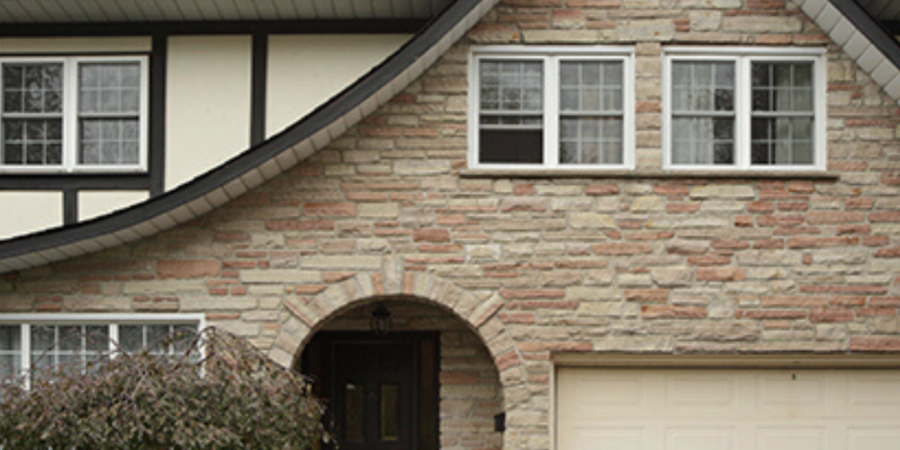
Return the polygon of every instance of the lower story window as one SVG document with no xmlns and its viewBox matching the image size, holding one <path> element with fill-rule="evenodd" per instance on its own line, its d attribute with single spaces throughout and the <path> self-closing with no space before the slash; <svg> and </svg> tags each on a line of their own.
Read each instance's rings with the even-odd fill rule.
<svg viewBox="0 0 900 450">
<path fill-rule="evenodd" d="M 161 317 L 122 320 L 114 322 L 80 319 L 74 317 L 50 321 L 40 320 L 0 323 L 0 379 L 15 376 L 30 368 L 39 371 L 63 367 L 74 370 L 86 370 L 88 362 L 105 354 L 144 351 L 158 355 L 173 355 L 182 353 L 188 349 L 200 327 L 201 318 Z"/>
</svg>

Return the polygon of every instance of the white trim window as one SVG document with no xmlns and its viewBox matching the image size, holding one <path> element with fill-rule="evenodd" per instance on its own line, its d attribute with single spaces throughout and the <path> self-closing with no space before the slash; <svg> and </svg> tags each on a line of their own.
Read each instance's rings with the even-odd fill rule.
<svg viewBox="0 0 900 450">
<path fill-rule="evenodd" d="M 666 50 L 664 69 L 664 165 L 670 169 L 809 170 L 824 170 L 826 166 L 825 64 L 822 50 L 784 48 L 774 49 L 752 48 L 677 48 Z"/>
<path fill-rule="evenodd" d="M 470 62 L 469 166 L 475 168 L 550 169 L 633 168 L 633 49 L 621 47 L 580 47 L 576 48 L 512 47 L 475 47 Z"/>
<path fill-rule="evenodd" d="M 0 170 L 11 172 L 121 172 L 146 170 L 148 97 L 147 57 L 138 56 L 0 58 L 0 93 L 2 97 L 0 104 Z"/>
<path fill-rule="evenodd" d="M 83 370 L 88 361 L 103 354 L 113 354 L 120 351 L 131 352 L 147 349 L 152 354 L 177 354 L 186 350 L 194 334 L 202 328 L 204 319 L 200 316 L 138 315 L 93 316 L 89 315 L 5 315 L 0 322 L 0 380 L 20 373 L 27 368 L 46 369 L 61 366 Z M 187 332 L 186 338 L 168 342 L 164 341 L 178 332 Z"/>
</svg>

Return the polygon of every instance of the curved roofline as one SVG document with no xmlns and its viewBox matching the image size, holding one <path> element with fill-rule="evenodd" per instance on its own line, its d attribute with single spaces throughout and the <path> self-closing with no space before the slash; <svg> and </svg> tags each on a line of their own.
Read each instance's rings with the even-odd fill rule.
<svg viewBox="0 0 900 450">
<path fill-rule="evenodd" d="M 495 4 L 496 0 L 458 0 L 452 3 L 398 50 L 373 69 L 309 114 L 274 136 L 177 188 L 130 207 L 102 217 L 11 239 L 0 243 L 0 272 L 24 269 L 101 250 L 153 235 L 200 216 L 285 171 L 329 143 L 361 119 L 389 100 L 433 63 L 458 38 Z"/>
</svg>

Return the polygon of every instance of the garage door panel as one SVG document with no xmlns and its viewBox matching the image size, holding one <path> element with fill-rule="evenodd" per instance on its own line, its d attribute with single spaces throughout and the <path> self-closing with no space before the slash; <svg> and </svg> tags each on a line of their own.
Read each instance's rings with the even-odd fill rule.
<svg viewBox="0 0 900 450">
<path fill-rule="evenodd" d="M 579 416 L 595 414 L 635 412 L 641 412 L 646 408 L 644 390 L 648 384 L 646 380 L 639 376 L 636 379 L 634 374 L 618 375 L 614 372 L 605 374 L 591 374 L 583 373 L 570 385 L 560 390 L 560 396 L 567 398 L 576 410 L 570 412 L 575 416 Z"/>
<path fill-rule="evenodd" d="M 827 431 L 825 427 L 818 427 L 816 428 L 761 428 L 757 430 L 756 449 L 761 450 L 825 450 L 826 436 Z"/>
<path fill-rule="evenodd" d="M 889 412 L 895 414 L 900 414 L 900 374 L 880 373 L 871 375 L 856 377 L 849 380 L 847 384 L 847 407 L 854 411 L 864 412 L 871 411 Z"/>
<path fill-rule="evenodd" d="M 826 414 L 828 410 L 828 404 L 826 398 L 826 385 L 827 381 L 824 376 L 806 371 L 800 372 L 780 372 L 773 373 L 757 373 L 757 387 L 758 411 L 761 415 L 782 414 L 789 417 L 800 415 L 819 415 Z"/>
<path fill-rule="evenodd" d="M 851 427 L 847 432 L 847 450 L 896 450 L 900 444 L 900 430 L 896 429 L 861 427 Z"/>
<path fill-rule="evenodd" d="M 668 428 L 666 431 L 666 449 L 720 450 L 736 450 L 736 432 L 735 427 L 723 427 L 715 428 L 706 427 L 702 428 Z"/>
<path fill-rule="evenodd" d="M 737 390 L 734 379 L 716 374 L 696 374 L 676 375 L 668 378 L 665 393 L 667 409 L 675 413 L 709 412 L 731 411 L 736 403 L 736 394 Z"/>
<path fill-rule="evenodd" d="M 617 370 L 590 368 L 560 368 L 557 373 L 557 450 L 604 450 L 626 446 L 631 450 L 702 450 L 706 448 L 728 450 L 900 450 L 900 371 L 809 370 L 797 371 L 773 370 Z"/>
<path fill-rule="evenodd" d="M 604 450 L 643 450 L 647 448 L 646 441 L 648 431 L 646 427 L 621 426 L 621 427 L 612 426 L 608 427 L 577 428 L 570 430 L 565 436 L 564 442 L 560 443 L 574 450 L 594 450 L 598 443 L 603 443 Z"/>
</svg>

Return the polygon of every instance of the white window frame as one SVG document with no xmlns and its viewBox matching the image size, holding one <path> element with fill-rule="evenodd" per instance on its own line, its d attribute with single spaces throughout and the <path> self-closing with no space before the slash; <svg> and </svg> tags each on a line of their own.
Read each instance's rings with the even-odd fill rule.
<svg viewBox="0 0 900 450">
<path fill-rule="evenodd" d="M 29 64 L 37 64 L 54 63 L 63 65 L 62 127 L 63 126 L 62 165 L 5 165 L 0 159 L 0 173 L 130 173 L 147 171 L 149 131 L 149 70 L 148 57 L 137 55 L 117 56 L 12 57 L 0 57 L 0 66 L 10 63 Z M 78 109 L 79 83 L 79 73 L 78 66 L 83 63 L 131 63 L 136 61 L 140 66 L 139 155 L 138 164 L 129 164 L 83 165 L 78 163 L 79 143 L 79 129 L 80 115 Z M 2 127 L 0 127 L 0 145 L 2 145 Z M 0 89 L 0 103 L 4 94 Z"/>
<path fill-rule="evenodd" d="M 198 332 L 205 328 L 205 314 L 135 314 L 6 314 L 0 315 L 0 326 L 20 326 L 20 342 L 21 346 L 20 363 L 21 370 L 28 371 L 31 367 L 31 326 L 36 325 L 103 325 L 109 327 L 110 353 L 117 351 L 115 343 L 119 341 L 119 325 L 153 325 L 157 324 L 174 325 L 197 325 Z M 26 388 L 30 387 L 30 377 L 25 377 Z"/>
<path fill-rule="evenodd" d="M 562 171 L 595 170 L 621 170 L 634 168 L 635 101 L 634 86 L 634 48 L 625 46 L 585 46 L 571 47 L 549 46 L 477 46 L 472 48 L 469 56 L 468 135 L 468 167 L 475 169 L 518 170 L 555 170 Z M 479 162 L 480 114 L 480 82 L 479 71 L 480 61 L 486 60 L 542 61 L 544 70 L 543 83 L 543 164 L 513 164 L 483 163 Z M 622 138 L 623 164 L 559 164 L 560 85 L 559 74 L 561 61 L 615 61 L 623 63 L 623 134 Z"/>
<path fill-rule="evenodd" d="M 769 48 L 761 47 L 675 47 L 664 49 L 662 98 L 663 116 L 663 162 L 665 170 L 680 171 L 825 171 L 827 167 L 827 73 L 825 57 L 825 49 L 788 47 Z M 706 164 L 702 165 L 676 164 L 672 163 L 672 61 L 703 61 L 718 62 L 729 61 L 735 64 L 735 163 L 731 165 Z M 751 165 L 752 86 L 751 69 L 753 62 L 784 62 L 813 62 L 813 91 L 814 113 L 813 149 L 814 163 L 810 165 Z"/>
</svg>

